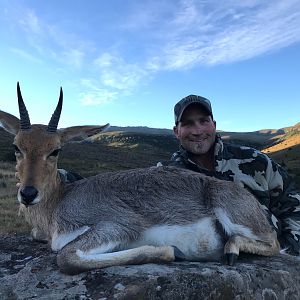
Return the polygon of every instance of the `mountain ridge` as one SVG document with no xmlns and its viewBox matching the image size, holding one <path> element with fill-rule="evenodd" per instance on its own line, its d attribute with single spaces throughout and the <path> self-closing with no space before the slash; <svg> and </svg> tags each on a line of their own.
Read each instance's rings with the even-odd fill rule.
<svg viewBox="0 0 300 300">
<path fill-rule="evenodd" d="M 116 131 L 137 132 L 156 133 L 169 134 L 173 134 L 173 130 L 172 129 L 164 128 L 157 128 L 145 126 L 123 126 L 111 125 L 106 131 L 110 132 L 111 131 Z M 299 122 L 294 125 L 277 129 L 263 129 L 252 131 L 239 132 L 237 131 L 231 131 L 217 130 L 218 132 L 223 133 L 247 134 L 249 133 L 268 134 L 284 134 L 291 131 L 300 131 L 300 122 Z"/>
<path fill-rule="evenodd" d="M 168 160 L 174 152 L 178 150 L 178 142 L 172 130 L 168 129 L 151 128 L 144 126 L 129 127 L 111 126 L 109 130 L 93 136 L 83 141 L 75 141 L 64 146 L 61 156 L 59 167 L 78 172 L 84 176 L 88 176 L 96 174 L 100 172 L 143 167 L 153 166 L 159 161 Z M 251 132 L 234 132 L 218 131 L 225 143 L 233 143 L 256 148 L 267 154 L 277 162 L 285 167 L 290 173 L 295 174 L 300 182 L 300 123 L 295 124 L 297 125 L 279 129 L 267 129 Z M 14 162 L 15 158 L 12 144 L 13 140 L 13 136 L 0 127 L 0 161 Z"/>
</svg>

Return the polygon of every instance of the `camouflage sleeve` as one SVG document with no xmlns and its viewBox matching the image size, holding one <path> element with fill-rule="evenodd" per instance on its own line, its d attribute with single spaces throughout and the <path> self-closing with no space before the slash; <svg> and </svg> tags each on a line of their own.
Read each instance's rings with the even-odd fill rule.
<svg viewBox="0 0 300 300">
<path fill-rule="evenodd" d="M 189 169 L 189 167 L 184 161 L 180 155 L 180 153 L 178 152 L 174 152 L 170 160 L 166 161 L 162 161 L 158 162 L 156 166 L 172 166 L 176 167 Z"/>
<path fill-rule="evenodd" d="M 168 161 L 162 161 L 158 162 L 156 166 L 158 167 L 161 166 L 171 166 L 180 168 L 191 169 L 182 161 L 174 161 L 170 160 Z"/>
<path fill-rule="evenodd" d="M 75 181 L 83 179 L 85 177 L 83 177 L 77 173 L 69 171 L 67 171 L 63 169 L 58 169 L 58 173 L 62 182 L 66 183 L 70 183 Z"/>
<path fill-rule="evenodd" d="M 269 167 L 267 173 L 267 179 L 269 183 L 270 197 L 271 200 L 270 205 L 270 210 L 280 222 L 281 232 L 279 236 L 279 240 L 282 248 L 286 248 L 288 253 L 295 255 L 300 255 L 300 189 L 296 185 L 296 184 L 284 169 L 270 159 Z"/>
</svg>

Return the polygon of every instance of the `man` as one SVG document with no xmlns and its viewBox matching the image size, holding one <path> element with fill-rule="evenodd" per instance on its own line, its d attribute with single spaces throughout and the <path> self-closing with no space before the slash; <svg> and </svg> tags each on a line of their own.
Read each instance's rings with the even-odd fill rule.
<svg viewBox="0 0 300 300">
<path fill-rule="evenodd" d="M 221 138 L 216 132 L 216 123 L 214 120 L 210 101 L 204 97 L 193 95 L 189 95 L 178 102 L 174 107 L 175 125 L 173 129 L 176 136 L 180 143 L 180 149 L 172 156 L 170 161 L 158 163 L 158 165 L 167 165 L 180 167 L 207 174 L 221 179 L 234 181 L 242 184 L 254 194 L 267 212 L 273 225 L 277 232 L 281 247 L 291 254 L 296 255 L 300 255 L 300 190 L 296 188 L 295 184 L 284 170 L 269 157 L 255 149 L 243 146 L 223 143 Z"/>
</svg>

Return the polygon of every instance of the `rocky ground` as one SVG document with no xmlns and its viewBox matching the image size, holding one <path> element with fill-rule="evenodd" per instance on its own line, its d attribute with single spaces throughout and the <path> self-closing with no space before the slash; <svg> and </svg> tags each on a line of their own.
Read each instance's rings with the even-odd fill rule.
<svg viewBox="0 0 300 300">
<path fill-rule="evenodd" d="M 103 299 L 221 299 L 288 299 L 300 299 L 300 259 L 286 255 L 269 258 L 254 256 L 242 256 L 233 268 L 219 263 L 178 262 L 166 265 L 150 264 L 135 266 L 128 266 L 112 267 L 96 271 L 84 273 L 74 276 L 63 275 L 58 271 L 55 260 L 55 254 L 51 253 L 47 245 L 31 241 L 27 236 L 0 236 L 0 299 Z"/>
</svg>

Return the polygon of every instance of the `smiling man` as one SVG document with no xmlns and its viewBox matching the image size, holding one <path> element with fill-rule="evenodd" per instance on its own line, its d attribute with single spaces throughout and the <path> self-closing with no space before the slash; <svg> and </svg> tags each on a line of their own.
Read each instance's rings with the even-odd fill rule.
<svg viewBox="0 0 300 300">
<path fill-rule="evenodd" d="M 300 255 L 300 191 L 291 178 L 282 167 L 274 162 L 271 158 L 259 151 L 249 147 L 223 143 L 222 139 L 216 132 L 216 123 L 214 119 L 211 104 L 209 100 L 203 97 L 195 95 L 189 95 L 178 102 L 174 107 L 175 125 L 173 129 L 176 136 L 180 143 L 179 151 L 173 154 L 170 161 L 161 162 L 157 165 L 167 165 L 180 167 L 203 173 L 207 175 L 216 177 L 220 179 L 238 182 L 251 191 L 257 198 L 269 216 L 270 222 L 275 228 L 282 248 L 287 250 L 288 253 L 295 255 Z"/>
<path fill-rule="evenodd" d="M 213 157 L 213 147 L 216 137 L 216 124 L 213 118 L 210 102 L 205 98 L 198 96 L 191 95 L 183 99 L 178 103 L 176 105 L 174 109 L 175 113 L 175 120 L 176 126 L 174 126 L 174 132 L 182 147 L 189 152 L 191 160 L 199 166 L 204 167 L 209 170 L 214 170 Z"/>
</svg>

